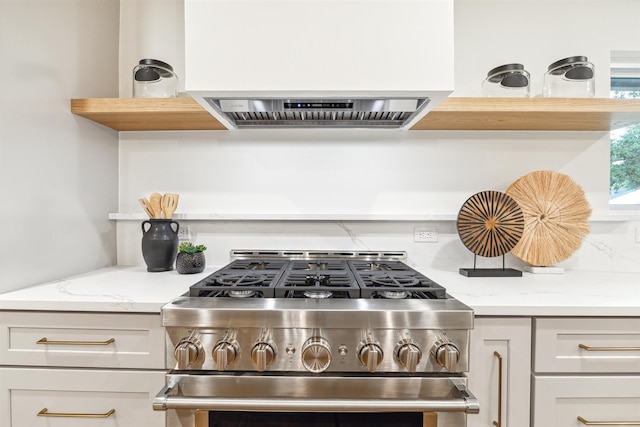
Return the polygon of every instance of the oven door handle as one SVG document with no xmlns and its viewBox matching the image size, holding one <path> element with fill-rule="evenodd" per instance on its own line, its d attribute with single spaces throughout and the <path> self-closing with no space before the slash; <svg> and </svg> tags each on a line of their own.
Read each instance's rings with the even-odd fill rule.
<svg viewBox="0 0 640 427">
<path fill-rule="evenodd" d="M 244 397 L 186 396 L 171 395 L 177 387 L 179 381 L 167 384 L 153 399 L 153 410 L 181 409 L 188 410 L 251 411 L 346 412 L 394 412 L 398 411 L 407 412 L 462 412 L 475 414 L 479 412 L 479 404 L 477 399 L 468 389 L 465 384 L 452 379 L 453 384 L 460 394 L 460 398 L 439 398 L 401 399 L 341 398 L 337 399 L 325 398 L 258 397 L 260 398 Z"/>
</svg>

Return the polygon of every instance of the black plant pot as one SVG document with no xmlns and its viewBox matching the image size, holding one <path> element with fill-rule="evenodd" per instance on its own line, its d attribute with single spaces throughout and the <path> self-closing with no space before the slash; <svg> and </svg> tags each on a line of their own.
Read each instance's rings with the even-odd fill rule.
<svg viewBox="0 0 640 427">
<path fill-rule="evenodd" d="M 188 253 L 183 252 L 179 252 L 176 259 L 176 269 L 178 273 L 183 274 L 190 274 L 199 273 L 203 271 L 205 267 L 206 263 L 204 252 Z"/>
</svg>

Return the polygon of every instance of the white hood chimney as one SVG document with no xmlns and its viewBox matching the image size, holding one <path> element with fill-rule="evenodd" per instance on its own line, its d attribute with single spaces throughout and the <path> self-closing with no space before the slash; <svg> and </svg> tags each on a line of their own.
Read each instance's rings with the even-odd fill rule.
<svg viewBox="0 0 640 427">
<path fill-rule="evenodd" d="M 453 91 L 454 68 L 453 19 L 453 0 L 185 0 L 185 90 L 229 128 L 264 127 L 307 127 L 408 128 Z"/>
</svg>

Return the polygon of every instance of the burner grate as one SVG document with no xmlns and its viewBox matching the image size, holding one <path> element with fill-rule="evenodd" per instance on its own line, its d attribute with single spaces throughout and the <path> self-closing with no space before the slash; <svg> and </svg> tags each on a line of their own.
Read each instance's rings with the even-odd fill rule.
<svg viewBox="0 0 640 427">
<path fill-rule="evenodd" d="M 241 257 L 234 259 L 231 263 L 192 286 L 188 295 L 202 297 L 267 298 L 311 298 L 322 299 L 326 298 L 407 299 L 447 299 L 446 289 L 404 263 L 399 257 L 402 253 L 391 253 L 365 252 L 367 253 L 300 251 L 236 251 Z"/>
<path fill-rule="evenodd" d="M 197 283 L 190 288 L 190 296 L 207 297 L 249 297 L 241 294 L 251 291 L 256 295 L 263 297 L 274 298 L 274 286 L 281 274 L 281 272 L 248 270 L 247 271 L 237 270 L 220 270 Z"/>
<path fill-rule="evenodd" d="M 304 272 L 290 271 L 282 278 L 275 288 L 275 296 L 285 298 L 348 298 L 355 299 L 360 296 L 360 289 L 354 277 L 348 270 L 327 272 L 321 271 Z"/>
<path fill-rule="evenodd" d="M 419 299 L 442 299 L 446 298 L 446 289 L 428 278 L 415 271 L 401 273 L 383 272 L 362 273 L 358 276 L 360 280 L 362 298 L 379 298 L 402 299 L 401 295 L 402 291 L 406 293 L 406 298 Z"/>
</svg>

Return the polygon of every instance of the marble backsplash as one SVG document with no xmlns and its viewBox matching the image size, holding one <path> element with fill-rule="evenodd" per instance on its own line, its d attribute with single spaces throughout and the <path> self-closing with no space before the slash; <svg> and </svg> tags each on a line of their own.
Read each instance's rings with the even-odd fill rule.
<svg viewBox="0 0 640 427">
<path fill-rule="evenodd" d="M 301 249 L 322 250 L 407 251 L 410 265 L 441 270 L 456 271 L 459 267 L 473 267 L 473 254 L 464 247 L 457 234 L 455 221 L 412 222 L 408 221 L 206 221 L 179 220 L 180 224 L 190 228 L 192 242 L 207 245 L 206 257 L 208 265 L 223 265 L 229 262 L 229 251 L 233 249 L 270 249 L 288 250 Z M 569 258 L 557 265 L 566 269 L 626 272 L 640 272 L 640 243 L 635 242 L 636 230 L 640 225 L 640 221 L 592 221 L 591 232 L 585 239 L 580 249 Z M 144 265 L 141 253 L 141 238 L 140 221 L 131 220 L 118 222 L 118 265 Z M 415 243 L 413 234 L 415 226 L 428 227 L 437 231 L 439 240 L 435 243 Z M 477 258 L 477 267 L 501 267 L 503 258 Z M 505 260 L 506 266 L 521 269 L 524 263 L 507 253 Z"/>
</svg>

